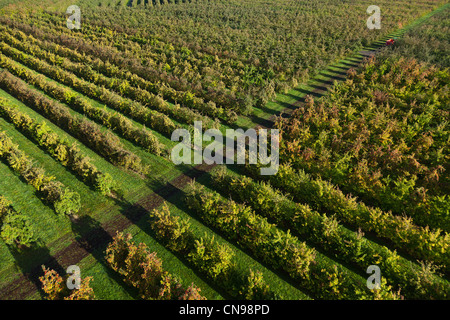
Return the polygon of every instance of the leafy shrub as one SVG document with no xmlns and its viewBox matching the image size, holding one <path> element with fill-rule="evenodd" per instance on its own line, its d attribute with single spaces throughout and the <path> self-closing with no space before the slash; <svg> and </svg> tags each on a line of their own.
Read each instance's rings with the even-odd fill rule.
<svg viewBox="0 0 450 320">
<path fill-rule="evenodd" d="M 105 258 L 111 268 L 122 276 L 126 283 L 138 289 L 140 296 L 144 299 L 171 300 L 183 299 L 189 297 L 192 299 L 196 298 L 201 300 L 205 298 L 198 294 L 199 289 L 193 287 L 183 291 L 181 282 L 175 277 L 163 269 L 161 260 L 157 257 L 156 252 L 150 252 L 147 246 L 143 242 L 136 246 L 131 240 L 132 238 L 130 234 L 117 233 L 112 242 L 107 246 Z"/>
<path fill-rule="evenodd" d="M 11 203 L 9 200 L 2 196 L 0 196 L 0 223 L 9 211 L 10 209 Z"/>
<path fill-rule="evenodd" d="M 81 206 L 81 199 L 80 195 L 76 192 L 73 192 L 69 190 L 65 189 L 60 196 L 60 197 L 54 204 L 56 212 L 60 214 L 65 214 L 70 215 L 76 213 L 80 210 Z"/>
<path fill-rule="evenodd" d="M 49 269 L 42 265 L 42 268 L 44 272 L 43 276 L 39 277 L 40 282 L 41 280 L 42 289 L 46 295 L 46 300 L 96 300 L 95 295 L 93 289 L 89 285 L 89 284 L 93 277 L 88 277 L 81 279 L 80 288 L 78 289 L 69 290 L 66 285 L 67 276 L 61 277 L 55 270 Z"/>
<path fill-rule="evenodd" d="M 187 260 L 197 269 L 221 286 L 235 297 L 242 297 L 247 290 L 249 275 L 239 270 L 233 260 L 234 253 L 230 247 L 224 244 L 220 244 L 212 237 L 196 238 L 191 230 L 191 227 L 187 220 L 176 217 L 172 217 L 168 207 L 164 202 L 162 210 L 154 210 L 151 215 L 152 220 L 150 224 L 158 239 L 162 240 L 168 248 L 187 257 Z M 266 293 L 269 297 L 278 298 L 278 295 L 268 289 Z M 263 288 L 267 288 L 262 278 L 259 276 L 259 282 Z"/>
<path fill-rule="evenodd" d="M 1 232 L 0 236 L 6 244 L 13 245 L 18 245 L 26 247 L 30 247 L 36 240 L 33 230 L 27 217 L 21 214 L 15 212 L 11 212 L 3 219 L 2 223 Z"/>
<path fill-rule="evenodd" d="M 108 131 L 103 132 L 98 125 L 90 121 L 85 118 L 72 115 L 65 106 L 60 104 L 40 93 L 27 87 L 25 83 L 5 70 L 0 73 L 0 86 L 41 114 L 77 138 L 86 145 L 95 150 L 106 159 L 116 165 L 125 165 L 131 167 L 125 167 L 139 172 L 144 171 L 140 163 L 140 158 L 123 147 L 119 139 Z"/>
<path fill-rule="evenodd" d="M 276 268 L 281 268 L 294 277 L 302 277 L 308 273 L 309 265 L 314 259 L 314 250 L 307 247 L 305 243 L 299 242 L 297 238 L 292 236 L 288 232 L 280 231 L 275 225 L 268 223 L 266 219 L 255 214 L 249 207 L 238 204 L 231 200 L 224 200 L 220 195 L 215 192 L 209 192 L 205 190 L 203 186 L 191 183 L 187 194 L 186 201 L 189 207 L 197 212 L 202 218 L 206 222 L 210 225 L 219 229 L 226 233 L 230 238 L 235 240 L 248 248 L 264 261 L 271 264 Z"/>
<path fill-rule="evenodd" d="M 42 195 L 44 199 L 54 205 L 56 213 L 75 214 L 80 208 L 80 197 L 78 193 L 71 191 L 60 182 L 56 181 L 54 177 L 45 175 L 45 171 L 41 168 L 34 166 L 32 161 L 25 153 L 12 143 L 11 139 L 7 136 L 5 132 L 0 132 L 0 158 L 6 159 L 7 163 L 13 170 L 19 174 Z"/>
<path fill-rule="evenodd" d="M 188 252 L 193 241 L 193 236 L 190 230 L 190 223 L 186 220 L 182 220 L 178 217 L 172 217 L 166 203 L 165 202 L 161 210 L 153 210 L 150 216 L 152 218 L 151 225 L 156 234 L 156 237 L 164 241 L 169 249 L 178 252 Z"/>
<path fill-rule="evenodd" d="M 214 237 L 206 237 L 204 238 L 200 238 L 200 240 L 195 240 L 195 244 L 193 250 L 187 255 L 188 259 L 202 271 L 214 280 L 219 278 L 223 281 L 228 278 L 230 270 L 233 266 L 232 261 L 233 253 L 228 245 L 220 245 L 214 241 Z"/>
<path fill-rule="evenodd" d="M 263 277 L 261 272 L 255 272 L 251 270 L 249 275 L 247 278 L 247 284 L 241 289 L 240 293 L 243 299 L 250 300 L 273 300 L 275 297 L 273 293 L 269 291 L 269 286 L 264 282 Z"/>
</svg>

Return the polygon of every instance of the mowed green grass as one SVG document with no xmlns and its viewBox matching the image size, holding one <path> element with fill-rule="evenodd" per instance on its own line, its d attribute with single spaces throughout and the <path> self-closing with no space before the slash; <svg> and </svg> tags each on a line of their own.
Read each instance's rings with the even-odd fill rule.
<svg viewBox="0 0 450 320">
<path fill-rule="evenodd" d="M 265 120 L 281 112 L 287 108 L 294 109 L 293 104 L 299 100 L 304 99 L 307 95 L 312 93 L 316 88 L 316 86 L 324 86 L 324 83 L 336 81 L 335 76 L 338 75 L 342 77 L 344 69 L 348 69 L 350 65 L 361 62 L 365 57 L 358 52 L 365 50 L 373 50 L 383 46 L 387 39 L 401 36 L 411 29 L 425 21 L 430 17 L 448 8 L 450 4 L 446 4 L 433 11 L 426 14 L 400 29 L 396 30 L 371 44 L 361 49 L 357 49 L 351 55 L 337 58 L 333 61 L 325 68 L 318 70 L 312 70 L 310 79 L 285 93 L 279 93 L 274 100 L 269 102 L 262 108 L 254 108 L 252 117 L 239 117 L 236 126 L 243 128 L 252 128 L 262 123 L 261 120 Z"/>
<path fill-rule="evenodd" d="M 56 215 L 52 209 L 44 204 L 36 197 L 34 189 L 22 181 L 2 162 L 2 171 L 5 171 L 3 182 L 7 187 L 0 186 L 0 190 L 15 203 L 23 203 L 15 209 L 21 212 L 30 212 L 32 223 L 40 242 L 39 246 L 46 249 L 44 256 L 41 250 L 28 252 L 24 255 L 13 254 L 6 245 L 2 243 L 0 254 L 9 259 L 2 259 L 0 278 L 1 287 L 18 277 L 23 272 L 27 272 L 40 264 L 76 239 L 77 235 L 73 231 L 73 226 L 68 218 Z M 0 118 L 0 128 L 8 134 L 23 150 L 45 169 L 47 173 L 53 175 L 67 186 L 81 194 L 83 201 L 81 213 L 88 216 L 97 223 L 104 223 L 123 213 L 123 208 L 112 200 L 102 196 L 87 186 L 62 165 L 15 129 L 13 125 Z M 149 154 L 126 141 L 122 140 L 126 147 L 143 157 L 146 162 L 154 164 L 154 175 L 147 181 L 117 168 L 80 143 L 80 148 L 91 157 L 98 168 L 109 173 L 119 182 L 119 186 L 125 191 L 125 199 L 131 204 L 150 193 L 161 184 L 181 174 L 185 167 L 177 168 L 166 159 Z M 213 288 L 186 265 L 182 257 L 177 257 L 168 251 L 152 237 L 147 214 L 135 225 L 125 231 L 134 235 L 136 242 L 144 242 L 162 258 L 164 267 L 181 278 L 184 284 L 188 285 L 193 282 L 202 289 L 202 293 L 209 299 L 221 299 L 222 295 Z M 92 285 L 99 299 L 127 299 L 136 298 L 135 293 L 121 283 L 120 279 L 106 266 L 103 260 L 105 246 L 78 263 L 82 269 L 82 276 L 94 276 Z M 304 299 L 309 298 L 299 290 L 293 287 L 243 252 L 232 246 L 236 253 L 237 264 L 243 271 L 254 270 L 262 270 L 268 284 L 287 299 Z M 40 121 L 46 121 L 53 130 L 66 137 L 72 142 L 76 140 L 13 97 L 1 89 L 0 96 L 12 101 L 23 112 Z M 214 236 L 221 243 L 227 242 L 196 220 L 192 220 L 198 235 Z M 189 218 L 188 213 L 172 205 L 174 213 Z M 40 298 L 40 294 L 36 293 L 31 299 Z M 78 234 L 89 230 L 78 230 Z M 159 181 L 155 185 L 150 181 Z M 28 191 L 20 191 L 19 187 Z"/>
<path fill-rule="evenodd" d="M 12 201 L 16 209 L 30 217 L 37 236 L 40 242 L 41 249 L 18 255 L 0 240 L 0 289 L 33 267 L 38 266 L 46 259 L 76 240 L 77 235 L 89 230 L 76 230 L 68 218 L 56 215 L 54 211 L 39 200 L 33 188 L 25 183 L 4 164 L 0 162 L 0 192 Z M 101 224 L 112 220 L 123 213 L 124 208 L 112 200 L 102 196 L 85 185 L 68 170 L 16 130 L 12 125 L 0 118 L 0 130 L 5 130 L 24 151 L 46 169 L 47 173 L 53 175 L 71 189 L 79 192 L 83 200 L 82 214 L 89 216 L 92 221 Z M 177 176 L 188 168 L 174 166 L 169 160 L 149 154 L 126 140 L 121 139 L 125 147 L 139 155 L 147 163 L 152 165 L 154 169 L 149 180 L 145 180 L 115 167 L 82 144 L 81 149 L 92 158 L 96 166 L 103 171 L 110 173 L 119 183 L 125 194 L 125 199 L 131 204 L 153 192 L 160 184 Z M 165 269 L 179 276 L 186 286 L 193 282 L 202 289 L 202 293 L 209 299 L 224 299 L 220 289 L 216 288 L 190 268 L 183 257 L 175 256 L 154 239 L 148 223 L 148 214 L 143 218 L 124 232 L 132 233 L 135 242 L 144 242 L 162 258 Z M 103 257 L 105 248 L 101 247 L 86 258 L 76 263 L 81 267 L 82 277 L 91 276 L 95 279 L 91 283 L 98 299 L 136 299 L 136 292 L 123 285 L 121 279 L 104 264 Z M 333 71 L 339 71 L 345 64 L 338 62 L 333 67 L 323 70 L 307 83 L 301 85 L 285 94 L 279 94 L 274 102 L 269 102 L 264 108 L 256 109 L 253 117 L 240 117 L 237 127 L 247 128 L 254 127 L 260 120 L 264 120 L 288 107 L 315 89 L 310 85 L 320 84 L 322 80 L 332 80 Z M 265 279 L 272 289 L 280 293 L 287 299 L 304 299 L 308 297 L 275 272 L 267 268 L 233 245 L 229 244 L 235 252 L 237 264 L 244 272 L 251 268 L 262 271 Z M 167 198 L 172 214 L 190 219 L 196 234 L 202 237 L 205 233 L 223 243 L 229 243 L 200 222 L 187 210 L 181 197 L 178 195 Z M 0 95 L 15 102 L 21 110 L 40 120 L 45 119 L 0 89 Z M 77 141 L 62 130 L 47 121 L 52 129 L 68 137 L 69 141 Z M 164 143 L 171 144 L 169 139 L 155 133 Z M 28 298 L 41 299 L 40 293 L 36 293 Z M 209 177 L 204 177 L 199 181 L 207 185 Z M 98 106 L 105 107 L 101 103 L 88 99 Z M 353 58 L 342 61 L 355 62 Z M 222 130 L 229 127 L 222 126 Z"/>
</svg>

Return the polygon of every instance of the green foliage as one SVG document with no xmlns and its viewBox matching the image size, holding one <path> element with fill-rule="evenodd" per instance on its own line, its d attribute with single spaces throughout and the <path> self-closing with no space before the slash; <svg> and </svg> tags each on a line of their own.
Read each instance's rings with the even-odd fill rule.
<svg viewBox="0 0 450 320">
<path fill-rule="evenodd" d="M 39 278 L 42 284 L 42 289 L 46 294 L 48 300 L 56 300 L 61 299 L 64 289 L 63 278 L 54 270 L 48 269 L 42 264 L 42 268 L 45 274 Z"/>
<path fill-rule="evenodd" d="M 197 238 L 193 233 L 190 225 L 187 220 L 180 220 L 180 218 L 171 216 L 168 206 L 164 203 L 161 210 L 154 210 L 151 214 L 151 226 L 158 239 L 162 240 L 168 248 L 178 253 L 183 254 L 192 265 L 199 271 L 217 284 L 222 287 L 233 296 L 244 299 L 246 294 L 254 289 L 246 287 L 253 285 L 248 283 L 250 275 L 242 272 L 236 265 L 234 261 L 234 252 L 228 245 L 220 244 L 212 237 L 207 237 Z M 262 287 L 261 299 L 264 293 L 266 299 L 279 298 L 274 292 L 268 289 L 260 274 L 258 274 L 258 286 Z"/>
<path fill-rule="evenodd" d="M 163 269 L 161 260 L 156 256 L 156 252 L 150 252 L 148 247 L 143 242 L 136 246 L 133 242 L 130 234 L 117 233 L 112 242 L 107 246 L 105 258 L 111 268 L 122 276 L 126 283 L 138 289 L 140 295 L 143 299 L 154 300 L 162 300 L 195 299 L 202 300 L 206 299 L 199 294 L 200 289 L 192 285 L 188 289 L 184 290 L 180 281 L 175 277 Z"/>
<path fill-rule="evenodd" d="M 11 139 L 7 136 L 5 132 L 0 132 L 0 157 L 6 160 L 11 169 L 20 175 L 42 195 L 44 199 L 54 205 L 55 211 L 58 213 L 73 214 L 77 213 L 81 206 L 79 193 L 71 191 L 60 182 L 54 180 L 54 177 L 45 175 L 45 171 L 41 168 L 34 166 L 33 162 L 25 153 L 12 143 Z"/>
<path fill-rule="evenodd" d="M 12 212 L 3 219 L 2 224 L 0 236 L 5 243 L 11 245 L 19 245 L 27 247 L 30 247 L 36 240 L 33 230 L 27 217 L 21 214 L 14 212 Z"/>
<path fill-rule="evenodd" d="M 238 204 L 231 200 L 225 200 L 218 193 L 206 191 L 202 185 L 191 183 L 187 193 L 186 202 L 189 208 L 195 211 L 209 226 L 219 229 L 231 240 L 235 241 L 251 252 L 259 259 L 277 269 L 281 269 L 294 279 L 299 280 L 306 286 L 321 296 L 331 298 L 339 295 L 310 281 L 311 274 L 315 274 L 317 269 L 322 267 L 329 268 L 316 260 L 316 250 L 299 241 L 296 237 L 287 232 L 281 230 L 253 211 L 250 207 Z M 345 276 L 342 270 L 337 271 L 343 282 L 337 285 L 348 289 L 353 281 Z M 340 297 L 350 297 L 352 289 L 339 291 Z M 347 286 L 343 286 L 346 281 Z"/>
<path fill-rule="evenodd" d="M 180 218 L 171 216 L 168 206 L 164 203 L 162 210 L 153 210 L 150 216 L 152 217 L 151 225 L 153 230 L 155 230 L 156 237 L 166 242 L 167 247 L 172 251 L 184 253 L 188 252 L 193 241 L 193 236 L 190 230 L 190 223 L 186 220 L 180 220 Z"/>
<path fill-rule="evenodd" d="M 383 268 L 385 277 L 399 288 L 406 297 L 443 299 L 450 294 L 448 282 L 441 279 L 436 272 L 427 283 L 418 284 L 422 280 L 417 274 L 419 266 L 399 257 L 395 252 L 365 239 L 361 231 L 353 232 L 341 225 L 335 217 L 330 217 L 313 210 L 309 206 L 296 203 L 273 188 L 271 184 L 263 182 L 256 182 L 249 178 L 227 173 L 224 167 L 213 173 L 213 184 L 236 201 L 249 203 L 255 211 L 286 229 L 292 230 L 303 238 L 322 248 L 327 252 L 364 270 L 370 265 L 379 265 Z M 325 182 L 312 179 L 303 172 L 295 172 L 291 167 L 281 165 L 277 174 L 268 178 L 274 186 L 290 192 L 298 201 L 316 203 L 324 205 L 328 201 L 336 201 L 336 207 L 324 206 L 319 208 L 334 215 L 336 212 L 343 221 L 368 230 L 373 230 L 397 243 L 399 248 L 406 249 L 413 255 L 420 257 L 426 256 L 431 261 L 441 261 L 444 269 L 448 265 L 446 249 L 435 250 L 426 248 L 446 248 L 448 235 L 443 236 L 438 232 L 431 232 L 426 228 L 421 229 L 413 226 L 409 219 L 399 220 L 377 209 L 369 208 L 345 196 L 341 192 Z M 260 178 L 257 167 L 249 166 L 249 172 Z M 420 288 L 425 285 L 429 288 L 425 294 Z M 321 271 L 315 275 L 321 277 Z M 332 276 L 334 272 L 327 271 Z M 329 270 L 325 265 L 324 270 Z"/>
<path fill-rule="evenodd" d="M 210 278 L 217 280 L 220 276 L 221 280 L 226 280 L 233 265 L 232 266 L 233 253 L 227 245 L 220 245 L 215 242 L 214 237 L 208 238 L 206 237 L 199 240 L 195 240 L 195 244 L 193 250 L 188 255 L 188 259 Z"/>
<path fill-rule="evenodd" d="M 302 170 L 296 171 L 291 165 L 280 165 L 277 173 L 268 178 L 273 187 L 279 188 L 291 194 L 296 201 L 309 203 L 312 208 L 318 211 L 334 215 L 342 221 L 368 232 L 375 232 L 379 237 L 389 239 L 399 248 L 420 259 L 425 259 L 448 267 L 450 257 L 447 249 L 450 245 L 450 235 L 440 230 L 431 230 L 427 227 L 423 228 L 416 225 L 410 218 L 396 216 L 389 212 L 385 212 L 377 208 L 369 207 L 344 193 L 332 184 L 319 178 L 315 179 Z M 277 211 L 281 214 L 288 214 L 287 219 L 296 219 L 299 223 L 299 232 L 309 235 L 311 231 L 310 227 L 315 227 L 314 233 L 319 232 L 325 232 L 324 218 L 316 215 L 319 221 L 312 219 L 312 210 L 307 207 L 301 209 L 286 205 L 282 207 L 279 195 L 267 187 L 255 185 L 248 179 L 234 181 L 229 177 L 219 175 L 218 180 L 225 179 L 223 185 L 238 185 L 247 187 L 253 195 L 241 195 L 247 199 L 258 199 L 259 203 L 264 203 L 266 207 L 258 206 L 263 210 L 268 211 L 271 216 L 278 217 Z M 259 177 L 257 166 L 248 166 L 248 170 L 253 176 Z M 349 240 L 345 237 L 341 239 L 331 239 L 329 240 L 345 243 Z M 273 194 L 265 198 L 268 191 Z M 302 219 L 312 220 L 307 222 Z"/>
<path fill-rule="evenodd" d="M 245 95 L 250 94 L 259 105 L 273 98 L 274 90 L 281 92 L 291 85 L 305 80 L 304 75 L 310 70 L 318 70 L 328 63 L 360 47 L 362 43 L 371 43 L 379 37 L 381 33 L 366 29 L 365 16 L 356 14 L 367 9 L 366 4 L 356 0 L 344 6 L 340 1 L 320 1 L 315 4 L 286 1 L 282 3 L 257 0 L 251 2 L 218 0 L 220 1 L 199 1 L 183 6 L 171 5 L 154 8 L 148 2 L 144 9 L 124 10 L 119 6 L 102 6 L 89 11 L 83 17 L 86 22 L 83 28 L 83 40 L 71 46 L 91 55 L 97 54 L 104 60 L 120 66 L 127 66 L 133 72 L 157 85 L 159 81 L 170 86 L 173 91 L 189 91 L 205 101 L 214 101 L 220 108 L 233 110 L 239 113 L 246 113 Z M 383 34 L 396 30 L 398 26 L 422 15 L 440 3 L 419 1 L 413 7 L 402 1 L 395 6 L 391 6 L 384 19 Z M 48 33 L 58 29 L 58 37 L 69 36 L 63 26 L 54 27 L 59 16 L 48 12 L 26 17 L 32 20 Z M 96 41 L 103 43 L 102 48 L 94 48 Z M 388 1 L 383 0 L 379 7 L 389 6 Z M 172 97 L 161 90 L 166 100 Z M 198 21 L 185 28 L 189 21 Z M 61 39 L 60 44 L 70 43 Z M 317 10 L 323 14 L 317 15 Z"/>
<path fill-rule="evenodd" d="M 194 286 L 194 284 L 191 284 L 186 290 L 183 295 L 178 299 L 181 300 L 206 300 L 206 298 L 200 295 L 200 293 L 201 289 Z"/>
<path fill-rule="evenodd" d="M 116 184 L 114 178 L 109 174 L 108 173 L 104 174 L 98 173 L 96 179 L 96 183 L 95 187 L 104 195 L 109 195 Z"/>
<path fill-rule="evenodd" d="M 212 123 L 210 119 L 189 111 L 178 108 L 172 108 L 161 98 L 142 89 L 133 87 L 121 87 L 123 81 L 116 81 L 96 72 L 84 64 L 71 62 L 67 59 L 63 59 L 64 63 L 60 66 L 52 65 L 39 59 L 44 59 L 51 63 L 55 56 L 48 52 L 41 49 L 40 45 L 32 45 L 36 40 L 32 38 L 25 42 L 21 42 L 8 34 L 6 38 L 12 47 L 3 42 L 2 51 L 13 59 L 18 60 L 30 67 L 41 72 L 49 77 L 75 89 L 92 98 L 97 99 L 116 110 L 166 135 L 170 135 L 175 126 L 171 119 L 161 112 L 167 113 L 184 122 L 191 123 L 195 120 L 201 120 L 208 124 Z M 29 72 L 6 57 L 2 57 L 1 64 L 20 77 L 24 78 L 43 89 L 49 94 L 64 103 L 85 113 L 112 128 L 120 129 L 121 134 L 129 138 L 133 138 L 137 141 L 137 130 L 129 121 L 117 114 L 113 114 L 112 118 L 105 117 L 104 114 L 112 113 L 104 110 L 99 114 L 98 108 L 94 107 L 85 99 L 76 94 L 70 93 L 66 89 L 44 79 Z M 19 53 L 16 47 L 30 54 Z M 119 91 L 127 90 L 119 94 L 107 89 Z M 153 151 L 154 146 L 148 145 L 149 149 Z M 158 146 L 157 140 L 153 145 Z M 133 130 L 127 132 L 127 128 Z M 146 107 L 151 105 L 151 109 Z M 150 132 L 145 132 L 150 136 Z M 95 83 L 87 82 L 90 80 Z"/>
<path fill-rule="evenodd" d="M 77 213 L 80 210 L 81 206 L 81 199 L 80 195 L 76 192 L 73 192 L 67 189 L 65 189 L 60 196 L 59 200 L 54 203 L 55 209 L 55 211 L 59 214 L 64 214 L 69 215 Z"/>
</svg>

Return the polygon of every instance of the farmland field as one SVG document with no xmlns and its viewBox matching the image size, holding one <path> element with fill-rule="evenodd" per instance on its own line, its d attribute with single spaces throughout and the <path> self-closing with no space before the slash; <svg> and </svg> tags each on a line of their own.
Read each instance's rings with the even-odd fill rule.
<svg viewBox="0 0 450 320">
<path fill-rule="evenodd" d="M 337 0 L 300 1 L 288 0 L 80 0 L 0 1 L 0 300 L 82 299 L 121 300 L 342 300 L 369 299 L 450 300 L 450 4 L 440 0 L 395 1 Z M 198 123 L 216 138 L 233 130 L 271 129 L 271 139 L 279 131 L 279 141 L 271 140 L 271 149 L 278 142 L 276 172 L 262 175 L 267 163 L 239 162 L 221 152 L 212 152 L 207 139 L 197 144 L 190 140 L 184 147 L 199 147 L 181 163 L 174 161 L 174 151 L 181 146 L 173 133 L 183 132 L 196 138 Z M 81 273 L 81 288 L 71 291 L 64 283 L 68 266 L 77 266 Z M 368 6 L 375 4 L 381 9 L 381 28 L 368 29 Z M 369 270 L 381 270 L 375 288 L 368 286 Z M 71 4 L 80 9 L 80 28 L 72 24 L 76 11 L 65 12 Z M 249 140 L 245 150 L 262 147 L 261 133 L 255 145 Z M 226 160 L 226 164 L 211 163 L 211 158 Z M 394 45 L 385 46 L 387 39 L 395 39 Z M 195 161 L 203 150 L 203 161 Z"/>
</svg>

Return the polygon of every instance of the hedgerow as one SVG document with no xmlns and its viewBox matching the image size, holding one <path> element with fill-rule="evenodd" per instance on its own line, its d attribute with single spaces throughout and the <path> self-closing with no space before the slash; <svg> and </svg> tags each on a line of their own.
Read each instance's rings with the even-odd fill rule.
<svg viewBox="0 0 450 320">
<path fill-rule="evenodd" d="M 43 168 L 36 166 L 30 158 L 12 142 L 5 132 L 0 132 L 0 159 L 3 159 L 13 171 L 20 175 L 26 182 L 35 188 L 42 199 L 53 206 L 57 214 L 75 215 L 81 208 L 81 199 L 78 193 L 70 190 L 52 176 L 48 176 Z"/>
<path fill-rule="evenodd" d="M 17 128 L 43 148 L 55 159 L 75 172 L 81 179 L 89 184 L 105 195 L 109 195 L 111 191 L 115 188 L 116 183 L 110 174 L 101 172 L 79 148 L 76 144 L 70 144 L 66 139 L 61 137 L 48 126 L 46 122 L 40 123 L 30 117 L 26 114 L 19 111 L 17 107 L 4 98 L 0 98 L 0 115 L 14 124 Z"/>
</svg>

